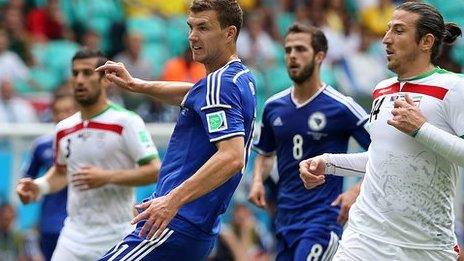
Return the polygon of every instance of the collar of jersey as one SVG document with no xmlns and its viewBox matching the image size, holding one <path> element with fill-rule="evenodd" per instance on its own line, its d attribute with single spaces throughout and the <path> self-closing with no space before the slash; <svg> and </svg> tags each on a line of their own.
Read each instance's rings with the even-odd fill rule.
<svg viewBox="0 0 464 261">
<path fill-rule="evenodd" d="M 439 68 L 441 67 L 434 67 L 434 69 L 430 71 L 425 72 L 419 75 L 408 78 L 400 79 L 398 77 L 398 82 L 412 81 L 420 79 L 425 78 L 443 69 Z"/>
<path fill-rule="evenodd" d="M 298 104 L 295 100 L 293 96 L 293 91 L 295 87 L 293 85 L 291 88 L 290 95 L 292 103 L 294 104 L 297 109 L 303 107 L 308 104 L 313 100 L 325 89 L 327 85 L 324 83 L 322 83 L 322 87 L 314 94 L 308 99 L 302 103 L 300 104 Z"/>
<path fill-rule="evenodd" d="M 90 120 L 95 118 L 101 115 L 112 107 L 112 103 L 110 101 L 105 108 L 100 112 L 92 116 L 87 119 L 84 120 Z"/>
</svg>

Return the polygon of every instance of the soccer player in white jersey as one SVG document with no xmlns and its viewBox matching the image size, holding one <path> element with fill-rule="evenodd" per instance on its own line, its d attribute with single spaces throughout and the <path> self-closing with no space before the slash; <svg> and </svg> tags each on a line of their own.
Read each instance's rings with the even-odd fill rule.
<svg viewBox="0 0 464 261">
<path fill-rule="evenodd" d="M 300 165 L 300 175 L 308 189 L 325 182 L 325 172 L 337 175 L 350 175 L 366 172 L 360 194 L 350 211 L 348 225 L 344 233 L 334 260 L 456 260 L 459 252 L 453 231 L 454 225 L 453 204 L 459 165 L 464 164 L 464 77 L 436 67 L 442 43 L 452 43 L 462 32 L 455 24 L 445 22 L 435 7 L 417 2 L 407 2 L 397 7 L 383 40 L 386 47 L 388 66 L 398 76 L 379 82 L 373 93 L 374 100 L 368 127 L 371 135 L 371 145 L 366 153 L 350 155 L 346 154 L 326 154 L 303 161 Z"/>
<path fill-rule="evenodd" d="M 159 167 L 158 152 L 141 118 L 137 115 L 111 103 L 107 98 L 106 91 L 109 81 L 94 69 L 108 61 L 99 51 L 81 50 L 72 59 L 72 81 L 75 99 L 79 105 L 79 112 L 57 124 L 54 143 L 55 153 L 55 164 L 43 177 L 33 180 L 29 178 L 21 179 L 17 187 L 17 193 L 24 204 L 37 200 L 42 195 L 58 191 L 69 183 L 67 209 L 68 215 L 52 258 L 58 261 L 96 260 L 133 228 L 130 224 L 133 214 L 134 194 L 132 186 L 143 185 L 153 183 L 157 178 Z"/>
</svg>

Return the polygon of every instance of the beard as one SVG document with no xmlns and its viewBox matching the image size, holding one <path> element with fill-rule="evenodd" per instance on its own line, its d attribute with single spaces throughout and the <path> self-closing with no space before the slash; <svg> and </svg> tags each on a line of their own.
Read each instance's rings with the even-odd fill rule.
<svg viewBox="0 0 464 261">
<path fill-rule="evenodd" d="M 293 82 L 300 84 L 302 83 L 311 77 L 314 71 L 314 65 L 315 59 L 313 58 L 311 62 L 310 62 L 303 68 L 301 72 L 294 76 L 288 71 L 289 75 Z"/>
<path fill-rule="evenodd" d="M 77 102 L 78 103 L 82 106 L 84 107 L 94 105 L 98 100 L 101 95 L 101 90 L 100 88 L 96 90 L 94 91 L 96 92 L 90 92 L 88 96 L 84 97 L 80 97 L 75 94 L 77 93 L 74 93 L 74 97 Z"/>
</svg>

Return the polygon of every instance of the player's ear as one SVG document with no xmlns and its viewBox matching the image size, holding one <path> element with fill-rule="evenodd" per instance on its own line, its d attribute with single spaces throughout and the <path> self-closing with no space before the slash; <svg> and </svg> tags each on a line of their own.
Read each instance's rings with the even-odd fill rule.
<svg viewBox="0 0 464 261">
<path fill-rule="evenodd" d="M 237 34 L 238 32 L 237 28 L 235 27 L 237 26 L 228 26 L 227 30 L 226 31 L 226 36 L 227 42 L 234 42 Z"/>
<path fill-rule="evenodd" d="M 419 43 L 420 45 L 420 49 L 424 52 L 431 51 L 433 47 L 435 40 L 435 36 L 434 36 L 430 33 L 429 33 L 422 37 L 422 38 Z"/>
<path fill-rule="evenodd" d="M 316 53 L 315 57 L 315 61 L 317 64 L 321 64 L 324 59 L 325 59 L 326 55 L 326 53 L 321 51 L 317 52 L 319 53 Z"/>
</svg>

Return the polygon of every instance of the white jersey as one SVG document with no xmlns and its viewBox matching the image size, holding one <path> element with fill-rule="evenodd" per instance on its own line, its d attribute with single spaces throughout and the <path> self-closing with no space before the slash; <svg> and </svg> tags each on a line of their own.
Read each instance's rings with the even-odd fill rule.
<svg viewBox="0 0 464 261">
<path fill-rule="evenodd" d="M 369 148 L 366 172 L 359 197 L 350 212 L 350 226 L 357 232 L 381 241 L 408 248 L 433 249 L 452 249 L 456 242 L 454 231 L 454 214 L 453 205 L 458 173 L 458 166 L 424 147 L 408 135 L 387 124 L 387 120 L 393 117 L 391 113 L 396 98 L 403 98 L 406 93 L 413 99 L 429 123 L 449 133 L 459 136 L 464 135 L 464 77 L 438 68 L 432 72 L 415 78 L 399 82 L 395 77 L 378 83 L 373 93 L 374 99 L 370 119 L 367 126 L 371 135 L 372 142 Z"/>
<path fill-rule="evenodd" d="M 133 206 L 135 199 L 133 188 L 128 186 L 108 185 L 95 189 L 81 191 L 73 186 L 71 182 L 73 173 L 85 166 L 93 166 L 107 170 L 115 170 L 132 169 L 137 165 L 143 165 L 159 155 L 143 121 L 139 116 L 116 105 L 110 104 L 104 111 L 88 120 L 82 120 L 80 112 L 60 122 L 57 126 L 55 143 L 55 165 L 60 166 L 66 166 L 68 182 L 68 198 L 67 207 L 68 217 L 65 223 L 64 231 L 68 232 L 67 237 L 78 243 L 88 243 L 106 241 L 116 235 L 119 237 L 132 229 L 130 222 L 133 216 Z"/>
</svg>

